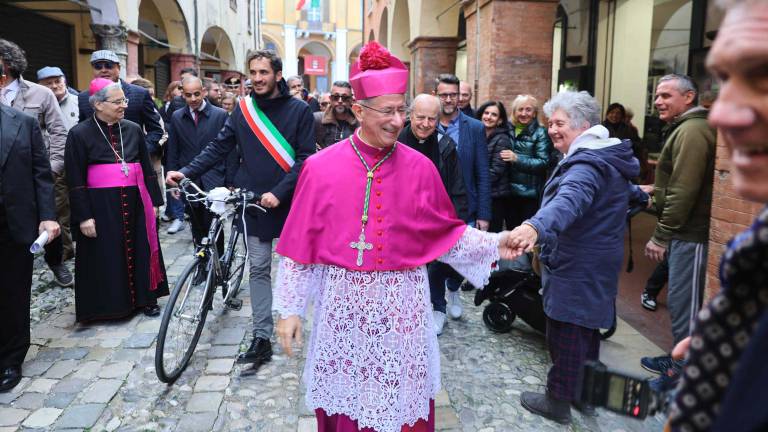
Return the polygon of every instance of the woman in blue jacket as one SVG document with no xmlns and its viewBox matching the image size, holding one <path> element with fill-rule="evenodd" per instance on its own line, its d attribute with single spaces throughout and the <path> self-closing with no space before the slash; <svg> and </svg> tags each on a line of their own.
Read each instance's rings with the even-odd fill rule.
<svg viewBox="0 0 768 432">
<path fill-rule="evenodd" d="M 547 316 L 547 343 L 553 364 L 548 374 L 546 394 L 523 392 L 520 403 L 528 410 L 561 423 L 570 423 L 570 405 L 578 400 L 576 393 L 582 367 L 585 360 L 599 360 L 599 328 L 608 328 L 613 324 L 619 275 L 623 258 L 623 244 L 627 210 L 630 200 L 647 201 L 647 196 L 629 181 L 639 173 L 639 164 L 633 155 L 631 142 L 609 137 L 609 131 L 600 124 L 601 109 L 597 101 L 586 92 L 561 92 L 543 106 L 548 119 L 548 133 L 556 149 L 564 156 L 545 185 L 541 208 L 512 233 L 512 242 L 520 248 L 528 250 L 535 245 L 540 247 L 544 309 Z"/>
</svg>

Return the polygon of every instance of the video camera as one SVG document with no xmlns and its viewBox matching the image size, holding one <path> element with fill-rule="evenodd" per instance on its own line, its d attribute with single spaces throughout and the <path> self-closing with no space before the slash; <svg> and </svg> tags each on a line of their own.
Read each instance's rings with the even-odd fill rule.
<svg viewBox="0 0 768 432">
<path fill-rule="evenodd" d="M 609 369 L 604 364 L 594 361 L 587 361 L 583 368 L 583 376 L 580 402 L 612 411 L 621 415 L 643 420 L 647 416 L 666 411 L 668 404 L 668 394 L 655 393 L 651 388 L 649 380 Z"/>
</svg>

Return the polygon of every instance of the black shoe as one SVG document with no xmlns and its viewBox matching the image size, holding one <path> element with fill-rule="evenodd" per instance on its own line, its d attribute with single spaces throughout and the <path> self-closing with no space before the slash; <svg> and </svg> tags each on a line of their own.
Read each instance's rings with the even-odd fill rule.
<svg viewBox="0 0 768 432">
<path fill-rule="evenodd" d="M 521 405 L 528 410 L 536 414 L 561 424 L 568 424 L 571 422 L 570 403 L 567 401 L 554 399 L 545 394 L 530 392 L 523 392 L 521 396 Z"/>
<path fill-rule="evenodd" d="M 244 353 L 239 354 L 236 361 L 238 364 L 251 363 L 263 363 L 269 361 L 272 355 L 272 347 L 269 339 L 260 337 L 254 337 L 248 350 Z"/>
<path fill-rule="evenodd" d="M 73 276 L 66 266 L 67 265 L 62 264 L 54 265 L 49 266 L 54 276 L 54 281 L 59 285 L 63 287 L 69 287 L 74 284 L 74 280 Z"/>
<path fill-rule="evenodd" d="M 583 415 L 589 417 L 597 417 L 598 413 L 593 405 L 586 403 L 583 404 L 579 401 L 571 401 L 571 405 Z"/>
<path fill-rule="evenodd" d="M 143 308 L 143 313 L 145 316 L 152 317 L 159 316 L 161 311 L 160 307 L 156 304 L 152 305 L 148 305 Z"/>
<path fill-rule="evenodd" d="M 14 388 L 21 381 L 22 375 L 21 367 L 17 366 L 7 368 L 0 373 L 0 392 L 7 392 Z"/>
</svg>

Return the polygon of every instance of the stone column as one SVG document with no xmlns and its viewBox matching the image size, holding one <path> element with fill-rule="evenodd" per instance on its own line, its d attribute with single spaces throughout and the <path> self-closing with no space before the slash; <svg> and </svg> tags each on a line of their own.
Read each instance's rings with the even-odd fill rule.
<svg viewBox="0 0 768 432">
<path fill-rule="evenodd" d="M 137 32 L 129 31 L 127 33 L 127 57 L 126 76 L 139 76 L 139 48 L 140 36 Z"/>
<path fill-rule="evenodd" d="M 453 37 L 431 37 L 421 36 L 412 40 L 408 46 L 411 51 L 411 55 L 412 61 L 410 65 L 412 68 L 410 76 L 412 81 L 411 86 L 415 94 L 424 93 L 431 93 L 434 89 L 434 81 L 437 76 L 442 73 L 455 73 L 457 38 Z"/>
<path fill-rule="evenodd" d="M 542 103 L 550 97 L 551 90 L 553 30 L 558 4 L 558 0 L 475 0 L 464 5 L 464 12 L 466 20 L 468 80 L 475 90 L 474 106 L 492 98 L 508 104 L 519 94 L 532 94 Z"/>
<path fill-rule="evenodd" d="M 169 58 L 170 68 L 170 80 L 172 81 L 180 79 L 180 74 L 182 69 L 190 67 L 194 68 L 199 71 L 199 66 L 197 60 L 195 56 L 191 54 L 184 54 L 172 53 L 168 54 Z"/>
<path fill-rule="evenodd" d="M 285 24 L 283 29 L 285 40 L 285 52 L 282 59 L 283 63 L 283 77 L 286 77 L 298 74 L 298 59 L 296 47 L 296 26 Z"/>
<path fill-rule="evenodd" d="M 120 61 L 121 68 L 120 73 L 120 78 L 125 78 L 126 74 L 128 53 L 127 52 L 127 32 L 124 26 L 118 25 L 91 24 L 91 29 L 97 37 L 97 45 L 100 50 L 110 50 L 116 53 Z"/>
<path fill-rule="evenodd" d="M 335 59 L 333 73 L 333 81 L 348 81 L 348 73 L 349 69 L 348 60 L 346 55 L 347 49 L 347 41 L 348 29 L 336 29 L 335 52 Z"/>
</svg>

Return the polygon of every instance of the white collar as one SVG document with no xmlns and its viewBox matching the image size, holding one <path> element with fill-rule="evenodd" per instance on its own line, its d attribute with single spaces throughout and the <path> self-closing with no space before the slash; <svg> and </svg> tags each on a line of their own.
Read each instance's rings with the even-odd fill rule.
<svg viewBox="0 0 768 432">
<path fill-rule="evenodd" d="M 567 153 L 563 158 L 564 160 L 580 149 L 600 149 L 616 145 L 621 143 L 621 140 L 614 138 L 609 138 L 609 131 L 602 125 L 597 125 L 588 129 L 578 136 L 571 144 Z"/>
<path fill-rule="evenodd" d="M 202 112 L 206 106 L 207 104 L 208 103 L 204 99 L 202 104 L 200 106 L 197 111 L 200 112 Z M 187 107 L 189 108 L 189 111 L 193 118 L 194 118 L 194 111 L 191 107 Z"/>
</svg>

